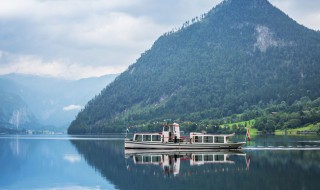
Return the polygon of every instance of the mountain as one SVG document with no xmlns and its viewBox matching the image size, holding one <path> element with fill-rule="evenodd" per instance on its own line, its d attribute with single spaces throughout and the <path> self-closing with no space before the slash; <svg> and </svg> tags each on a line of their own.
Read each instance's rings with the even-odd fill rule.
<svg viewBox="0 0 320 190">
<path fill-rule="evenodd" d="M 5 129 L 19 130 L 24 129 L 36 129 L 40 127 L 39 123 L 38 121 L 30 110 L 26 103 L 18 96 L 13 94 L 4 93 L 0 91 L 0 131 L 2 132 L 6 131 Z"/>
<path fill-rule="evenodd" d="M 313 100 L 320 96 L 320 33 L 302 26 L 265 0 L 225 0 L 207 13 L 201 16 L 186 22 L 179 30 L 169 32 L 159 37 L 150 49 L 143 53 L 139 59 L 102 91 L 100 95 L 91 100 L 77 116 L 68 129 L 68 133 L 95 133 L 115 131 L 120 131 L 129 125 L 140 124 L 152 121 L 161 121 L 165 119 L 188 121 L 195 121 L 219 118 L 242 112 L 254 105 L 285 101 L 286 103 L 291 104 L 302 97 L 307 96 Z"/>
<path fill-rule="evenodd" d="M 15 113 L 11 107 L 20 107 L 15 105 L 15 103 L 19 103 L 24 110 L 28 110 L 28 113 L 34 117 L 40 125 L 48 129 L 52 128 L 53 129 L 58 127 L 66 129 L 79 111 L 85 104 L 87 102 L 100 92 L 104 87 L 114 79 L 118 75 L 108 75 L 100 77 L 96 77 L 81 79 L 76 81 L 46 77 L 16 74 L 0 75 L 0 88 L 1 95 L 5 96 L 6 100 L 2 100 L 6 103 L 1 105 L 2 109 L 11 114 Z M 8 121 L 8 117 L 2 117 L 4 113 L 3 111 L 0 115 L 3 120 Z M 29 125 L 28 125 L 28 129 L 35 129 Z"/>
</svg>

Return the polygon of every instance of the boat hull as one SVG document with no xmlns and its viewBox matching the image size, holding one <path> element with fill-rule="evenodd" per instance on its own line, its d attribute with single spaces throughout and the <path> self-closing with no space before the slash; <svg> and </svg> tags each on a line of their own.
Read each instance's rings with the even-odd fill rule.
<svg viewBox="0 0 320 190">
<path fill-rule="evenodd" d="M 134 155 L 155 155 L 164 154 L 168 155 L 183 154 L 200 154 L 204 153 L 206 154 L 210 153 L 219 155 L 223 154 L 234 155 L 241 155 L 245 156 L 246 154 L 239 149 L 178 149 L 180 150 L 174 149 L 125 149 L 125 156 L 128 157 Z"/>
<path fill-rule="evenodd" d="M 237 149 L 242 148 L 240 147 L 246 143 L 244 142 L 240 142 L 220 143 L 176 143 L 170 142 L 166 143 L 158 142 L 137 142 L 126 140 L 125 143 L 125 148 L 128 149 Z"/>
</svg>

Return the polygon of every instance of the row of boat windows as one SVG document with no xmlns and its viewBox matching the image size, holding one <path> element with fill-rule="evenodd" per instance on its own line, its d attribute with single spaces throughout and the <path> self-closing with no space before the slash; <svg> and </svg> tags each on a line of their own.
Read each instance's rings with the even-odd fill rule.
<svg viewBox="0 0 320 190">
<path fill-rule="evenodd" d="M 225 161 L 225 156 L 223 155 L 193 155 L 192 158 L 192 160 L 196 162 L 203 161 Z M 151 163 L 156 162 L 160 162 L 162 161 L 161 156 L 142 156 L 138 155 L 135 157 L 135 161 L 138 162 L 147 162 Z"/>
<path fill-rule="evenodd" d="M 201 161 L 224 161 L 225 159 L 224 155 L 194 155 L 193 160 L 198 162 Z"/>
<path fill-rule="evenodd" d="M 135 161 L 138 162 L 151 162 L 149 163 L 157 162 L 161 162 L 161 156 L 141 156 L 139 155 L 135 157 Z"/>
<path fill-rule="evenodd" d="M 194 143 L 214 143 L 212 142 L 217 143 L 224 143 L 224 137 L 222 136 L 223 137 L 217 136 L 194 136 Z"/>
<path fill-rule="evenodd" d="M 137 141 L 161 141 L 161 136 L 159 135 L 136 135 L 134 140 Z"/>
<path fill-rule="evenodd" d="M 224 143 L 224 137 L 216 136 L 194 136 L 193 142 L 196 143 Z M 137 141 L 161 141 L 161 136 L 159 135 L 136 135 L 134 140 Z"/>
</svg>

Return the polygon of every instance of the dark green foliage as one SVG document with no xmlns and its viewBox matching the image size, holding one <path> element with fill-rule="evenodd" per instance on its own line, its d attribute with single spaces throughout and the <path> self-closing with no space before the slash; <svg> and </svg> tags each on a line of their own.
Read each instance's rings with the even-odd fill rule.
<svg viewBox="0 0 320 190">
<path fill-rule="evenodd" d="M 256 120 L 254 127 L 261 131 L 269 132 L 273 132 L 277 129 L 285 130 L 304 126 L 304 125 L 316 123 L 320 122 L 320 98 L 315 99 L 317 100 L 311 101 L 308 97 L 304 97 L 299 100 L 294 102 L 292 105 L 288 106 L 284 101 L 279 104 L 270 103 L 264 110 L 260 110 L 261 114 Z"/>
<path fill-rule="evenodd" d="M 142 54 L 140 58 L 123 73 L 111 84 L 104 89 L 99 96 L 90 101 L 71 124 L 68 133 L 97 133 L 115 131 L 120 131 L 129 125 L 145 123 L 149 121 L 159 121 L 170 118 L 176 120 L 200 122 L 205 119 L 215 119 L 243 112 L 254 105 L 264 104 L 273 101 L 279 103 L 284 101 L 290 104 L 304 96 L 314 99 L 320 96 L 320 34 L 298 24 L 265 0 L 233 0 L 225 1 L 210 11 L 198 21 L 190 25 L 186 23 L 180 30 L 165 34 L 156 41 L 151 49 Z M 297 125 L 298 121 L 293 119 L 290 125 Z"/>
</svg>

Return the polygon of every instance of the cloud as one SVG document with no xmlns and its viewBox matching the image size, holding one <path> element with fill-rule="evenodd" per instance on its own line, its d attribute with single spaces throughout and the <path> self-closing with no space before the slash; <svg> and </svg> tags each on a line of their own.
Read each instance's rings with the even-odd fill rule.
<svg viewBox="0 0 320 190">
<path fill-rule="evenodd" d="M 39 20 L 45 20 L 49 18 L 63 17 L 66 18 L 74 17 L 78 15 L 86 15 L 89 13 L 93 13 L 112 10 L 118 9 L 122 7 L 130 7 L 138 2 L 135 0 L 118 0 L 120 1 L 112 0 L 109 1 L 101 0 L 88 1 L 84 0 L 11 0 L 9 1 L 0 1 L 0 17 L 6 18 L 10 17 L 10 18 L 14 17 L 17 18 L 22 17 L 30 19 Z"/>
<path fill-rule="evenodd" d="M 146 17 L 133 17 L 127 14 L 119 12 L 112 12 L 105 15 L 94 15 L 88 18 L 82 23 L 77 23 L 73 25 L 71 29 L 75 35 L 69 37 L 74 40 L 72 41 L 79 42 L 101 46 L 120 47 L 125 46 L 130 48 L 134 48 L 142 46 L 145 46 L 145 43 L 152 43 L 152 41 L 148 41 L 148 39 L 152 39 L 162 34 L 156 31 L 162 31 L 163 27 L 158 25 L 151 20 Z M 147 28 L 150 30 L 143 30 Z"/>
<path fill-rule="evenodd" d="M 80 162 L 81 161 L 81 157 L 79 155 L 71 154 L 68 154 L 64 155 L 63 159 L 73 164 L 73 163 Z"/>
<path fill-rule="evenodd" d="M 126 0 L 119 1 L 106 1 L 102 0 L 90 1 L 80 1 L 76 0 L 60 1 L 49 1 L 23 0 L 20 5 L 20 1 L 14 0 L 7 4 L 0 1 L 0 28 L 4 29 L 0 31 L 0 50 L 6 51 L 15 56 L 15 60 L 5 67 L 0 67 L 0 74 L 11 72 L 20 73 L 44 75 L 67 78 L 78 78 L 95 76 L 99 76 L 111 73 L 119 73 L 125 70 L 130 64 L 134 63 L 141 53 L 149 49 L 154 41 L 162 34 L 171 29 L 170 25 L 156 23 L 152 18 L 147 15 L 133 15 L 122 10 L 131 6 L 135 7 L 139 5 L 139 1 Z"/>
<path fill-rule="evenodd" d="M 59 78 L 71 79 L 75 79 L 91 77 L 96 76 L 96 77 L 101 76 L 107 74 L 118 73 L 125 69 L 125 66 L 106 66 L 82 65 L 78 63 L 71 62 L 70 60 L 65 60 L 59 59 L 50 61 L 46 61 L 36 56 L 28 55 L 17 55 L 2 51 L 0 51 L 0 75 L 12 73 L 29 74 L 33 75 L 46 76 L 51 76 Z"/>
<path fill-rule="evenodd" d="M 44 190 L 76 190 L 74 189 L 79 190 L 98 190 L 105 189 L 98 186 L 88 186 L 72 185 L 68 185 L 62 186 L 64 185 L 59 185 L 59 188 L 55 187 L 42 187 L 38 189 L 35 190 L 41 190 L 39 189 Z M 111 185 L 110 184 L 110 189 L 114 189 L 115 187 Z"/>
<path fill-rule="evenodd" d="M 316 1 L 316 0 L 312 1 L 298 0 L 270 0 L 270 1 L 273 5 L 277 7 L 299 23 L 309 28 L 316 30 L 320 30 L 320 14 L 319 9 L 320 5 L 320 1 Z"/>
<path fill-rule="evenodd" d="M 99 76 L 111 73 L 118 73 L 123 71 L 137 60 L 141 54 L 150 48 L 155 40 L 162 34 L 182 25 L 186 21 L 207 12 L 222 0 L 132 0 L 95 0 L 91 1 L 83 0 L 16 0 L 4 1 L 0 0 L 0 51 L 0 74 L 6 74 L 11 72 L 52 76 L 77 79 L 85 77 Z M 315 29 L 320 29 L 320 14 L 318 10 L 320 1 L 290 0 L 270 0 L 270 2 L 284 11 L 294 19 L 308 27 Z"/>
<path fill-rule="evenodd" d="M 79 110 L 83 107 L 79 105 L 72 105 L 74 104 L 67 106 L 63 107 L 63 110 L 66 111 L 68 111 Z"/>
</svg>

